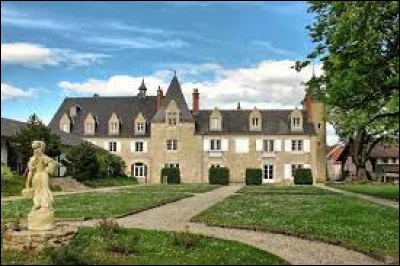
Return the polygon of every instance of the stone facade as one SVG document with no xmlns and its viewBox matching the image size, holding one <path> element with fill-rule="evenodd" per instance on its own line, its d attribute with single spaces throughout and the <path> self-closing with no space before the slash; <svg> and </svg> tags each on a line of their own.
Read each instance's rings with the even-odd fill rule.
<svg viewBox="0 0 400 266">
<path fill-rule="evenodd" d="M 250 110 L 197 110 L 199 97 L 197 89 L 193 94 L 193 110 L 189 110 L 175 76 L 165 96 L 158 89 L 156 110 L 150 115 L 143 109 L 133 109 L 131 117 L 123 118 L 116 108 L 112 108 L 106 117 L 97 117 L 103 110 L 92 110 L 89 103 L 92 99 L 81 99 L 79 103 L 81 108 L 92 115 L 99 118 L 99 123 L 106 123 L 109 128 L 109 121 L 118 122 L 121 127 L 116 134 L 107 134 L 107 130 L 100 125 L 94 135 L 86 135 L 79 133 L 81 137 L 122 157 L 126 164 L 125 172 L 129 175 L 143 177 L 147 183 L 161 183 L 160 170 L 166 165 L 179 165 L 182 183 L 208 183 L 208 168 L 222 166 L 230 168 L 230 183 L 244 183 L 246 168 L 263 168 L 264 183 L 288 184 L 292 183 L 292 165 L 311 168 L 315 182 L 326 183 L 326 166 L 325 149 L 326 137 L 324 117 L 325 110 L 322 103 L 314 101 L 310 95 L 306 95 L 303 104 L 303 110 L 264 110 L 255 108 Z M 68 110 L 68 105 L 75 99 L 68 99 L 68 104 L 64 102 L 50 124 L 57 125 L 65 124 L 66 119 L 65 114 Z M 142 82 L 139 96 L 129 101 L 145 101 L 145 86 Z M 137 123 L 146 123 L 146 134 L 137 134 Z M 103 98 L 98 96 L 92 101 L 98 101 Z M 77 133 L 84 131 L 76 128 Z M 264 143 L 270 139 L 269 145 Z M 144 143 L 136 145 L 136 141 Z M 110 108 L 104 104 L 103 108 Z"/>
</svg>

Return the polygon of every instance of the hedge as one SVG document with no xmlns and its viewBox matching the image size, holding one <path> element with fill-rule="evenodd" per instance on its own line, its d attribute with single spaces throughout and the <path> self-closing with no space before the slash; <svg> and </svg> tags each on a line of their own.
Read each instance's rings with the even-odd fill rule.
<svg viewBox="0 0 400 266">
<path fill-rule="evenodd" d="M 209 169 L 209 183 L 211 184 L 228 185 L 229 183 L 229 169 L 225 167 L 221 167 L 217 168 L 218 167 L 213 167 Z"/>
<path fill-rule="evenodd" d="M 246 181 L 245 179 L 246 185 L 261 185 L 262 183 L 262 170 L 257 168 L 247 168 L 246 171 Z"/>
<path fill-rule="evenodd" d="M 312 185 L 313 183 L 313 179 L 311 169 L 301 168 L 297 169 L 296 169 L 294 173 L 294 183 L 297 185 Z"/>
<path fill-rule="evenodd" d="M 164 178 L 162 177 L 166 176 L 167 178 L 167 184 L 179 184 L 181 183 L 180 176 L 180 172 L 179 168 L 176 168 L 173 167 L 169 168 L 163 168 L 161 171 L 161 183 L 164 183 Z"/>
</svg>

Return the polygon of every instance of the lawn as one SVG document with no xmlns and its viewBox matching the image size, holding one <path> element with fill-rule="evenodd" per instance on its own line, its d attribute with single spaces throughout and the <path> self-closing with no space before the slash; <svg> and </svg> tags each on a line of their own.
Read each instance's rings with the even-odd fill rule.
<svg viewBox="0 0 400 266">
<path fill-rule="evenodd" d="M 234 226 L 258 229 L 293 234 L 305 237 L 312 237 L 327 241 L 339 241 L 349 246 L 368 252 L 372 251 L 376 254 L 398 256 L 399 250 L 399 212 L 391 208 L 375 204 L 362 200 L 324 191 L 315 187 L 247 187 L 236 195 L 231 196 L 194 217 L 192 221 L 204 223 L 215 226 Z"/>
<path fill-rule="evenodd" d="M 26 181 L 21 177 L 16 175 L 10 178 L 5 178 L 1 180 L 1 197 L 16 196 L 21 196 L 21 191 L 25 188 L 26 184 Z M 58 186 L 50 186 L 50 188 L 53 192 L 57 191 L 61 191 L 61 188 Z"/>
<path fill-rule="evenodd" d="M 60 196 L 55 196 L 54 206 L 56 218 L 70 218 L 83 219 L 109 217 L 118 217 L 142 210 L 154 207 L 163 204 L 171 202 L 191 196 L 189 193 L 175 192 L 153 192 L 150 190 L 146 192 L 131 190 L 122 190 L 110 192 L 97 192 L 83 193 Z M 1 202 L 1 218 L 14 218 L 21 217 L 25 218 L 30 210 L 32 203 L 30 200 L 19 200 L 15 201 Z"/>
<path fill-rule="evenodd" d="M 395 201 L 399 201 L 399 185 L 377 185 L 359 185 L 361 184 L 355 185 L 350 184 L 348 185 L 338 185 L 334 184 L 336 185 L 329 185 L 333 187 L 344 190 L 373 196 L 377 197 L 391 200 Z"/>
<path fill-rule="evenodd" d="M 102 187 L 121 186 L 130 186 L 138 184 L 137 179 L 130 177 L 119 177 L 113 178 L 109 177 L 107 178 L 102 178 L 90 180 L 87 180 L 82 182 L 85 186 L 95 188 Z"/>
<path fill-rule="evenodd" d="M 149 184 L 151 185 L 140 186 L 132 188 L 129 188 L 129 190 L 140 192 L 176 192 L 197 193 L 203 193 L 221 187 L 220 185 L 200 184 Z"/>
<path fill-rule="evenodd" d="M 227 265 L 239 264 L 246 265 L 268 265 L 287 264 L 284 260 L 271 254 L 253 247 L 240 243 L 184 233 L 177 233 L 131 229 L 116 229 L 110 234 L 98 228 L 81 228 L 76 238 L 67 246 L 54 251 L 44 251 L 37 253 L 33 252 L 1 251 L 1 257 L 2 265 L 19 264 L 34 264 L 63 265 L 67 262 L 79 265 L 114 265 L 118 264 L 133 265 L 172 265 L 203 265 L 207 264 L 212 265 L 222 264 Z"/>
</svg>

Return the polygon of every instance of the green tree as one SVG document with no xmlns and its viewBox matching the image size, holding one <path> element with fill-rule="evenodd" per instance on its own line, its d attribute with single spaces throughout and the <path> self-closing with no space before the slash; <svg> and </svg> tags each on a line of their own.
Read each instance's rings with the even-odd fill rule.
<svg viewBox="0 0 400 266">
<path fill-rule="evenodd" d="M 91 144 L 87 142 L 84 142 L 76 146 L 71 147 L 66 150 L 66 161 L 63 162 L 67 167 L 69 174 L 74 178 L 79 181 L 94 179 L 98 178 L 100 171 L 100 164 L 97 157 L 97 151 L 95 147 Z"/>
<path fill-rule="evenodd" d="M 59 136 L 55 134 L 51 133 L 50 129 L 44 125 L 36 115 L 37 114 L 32 114 L 29 118 L 27 122 L 27 126 L 25 127 L 15 136 L 14 141 L 16 142 L 15 149 L 21 157 L 23 166 L 25 167 L 29 159 L 32 155 L 32 141 L 36 140 L 40 140 L 45 142 L 45 152 L 48 156 L 53 157 L 58 156 L 61 152 L 61 144 Z"/>
<path fill-rule="evenodd" d="M 376 144 L 384 140 L 398 138 L 399 132 L 399 5 L 397 1 L 375 1 L 371 2 L 359 1 L 344 2 L 332 1 L 309 2 L 309 11 L 315 15 L 313 24 L 307 27 L 312 40 L 316 45 L 305 61 L 296 62 L 295 69 L 299 71 L 314 60 L 320 60 L 323 65 L 323 75 L 317 77 L 313 76 L 307 83 L 307 89 L 314 96 L 324 100 L 327 106 L 327 120 L 332 123 L 341 139 L 348 142 L 352 158 L 357 168 L 357 176 L 370 176 L 365 170 L 365 165 L 369 158 L 369 153 Z"/>
</svg>

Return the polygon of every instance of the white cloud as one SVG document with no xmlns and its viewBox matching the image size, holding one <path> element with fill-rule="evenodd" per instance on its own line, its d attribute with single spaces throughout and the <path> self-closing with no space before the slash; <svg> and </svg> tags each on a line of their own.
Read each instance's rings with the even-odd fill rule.
<svg viewBox="0 0 400 266">
<path fill-rule="evenodd" d="M 12 100 L 24 99 L 33 97 L 33 94 L 34 90 L 32 89 L 27 90 L 29 91 L 25 91 L 21 89 L 5 83 L 1 83 L 1 101 Z"/>
<path fill-rule="evenodd" d="M 293 53 L 293 52 L 283 49 L 278 48 L 272 45 L 271 42 L 263 40 L 255 40 L 250 43 L 253 45 L 262 47 L 268 51 L 276 54 L 285 55 L 292 55 Z"/>
<path fill-rule="evenodd" d="M 329 145 L 333 145 L 339 142 L 339 137 L 338 137 L 334 128 L 332 125 L 332 124 L 327 123 L 326 131 L 327 139 L 327 144 Z"/>
<path fill-rule="evenodd" d="M 49 48 L 42 45 L 24 42 L 20 42 L 18 43 L 1 43 L 1 64 L 16 64 L 33 67 L 50 66 L 54 66 L 63 63 L 72 66 L 84 66 L 92 64 L 99 61 L 103 58 L 110 57 L 106 54 L 86 53 L 81 53 L 69 49 Z"/>
<path fill-rule="evenodd" d="M 114 47 L 116 46 L 120 48 L 131 49 L 152 49 L 173 48 L 180 48 L 189 46 L 188 43 L 179 39 L 168 40 L 166 41 L 161 40 L 157 40 L 145 37 L 130 38 L 116 37 L 90 37 L 85 39 L 85 41 L 96 44 L 106 46 L 110 46 Z"/>
</svg>

